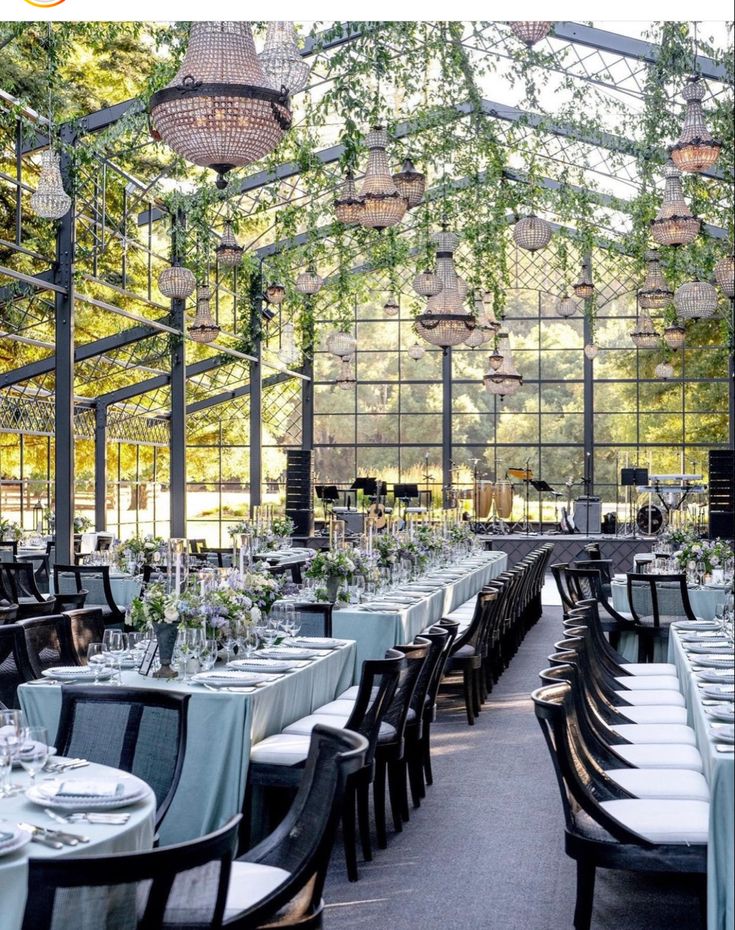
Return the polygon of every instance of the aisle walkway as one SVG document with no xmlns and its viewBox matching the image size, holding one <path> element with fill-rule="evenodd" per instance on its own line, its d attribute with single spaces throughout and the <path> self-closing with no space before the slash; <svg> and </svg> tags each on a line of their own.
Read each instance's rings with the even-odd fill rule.
<svg viewBox="0 0 735 930">
<path fill-rule="evenodd" d="M 340 848 L 336 851 L 324 895 L 328 903 L 324 930 L 535 930 L 571 930 L 574 899 L 575 864 L 563 853 L 563 815 L 548 753 L 528 696 L 538 684 L 538 674 L 560 633 L 561 612 L 547 583 L 544 616 L 532 630 L 473 728 L 468 727 L 460 704 L 442 696 L 438 722 L 434 729 L 435 784 L 401 835 L 390 834 L 388 851 L 379 851 L 373 863 L 361 865 L 361 881 L 351 885 L 345 878 Z M 639 877 L 622 873 L 600 872 L 596 891 L 593 930 L 701 930 L 698 901 L 689 884 L 660 877 Z"/>
</svg>

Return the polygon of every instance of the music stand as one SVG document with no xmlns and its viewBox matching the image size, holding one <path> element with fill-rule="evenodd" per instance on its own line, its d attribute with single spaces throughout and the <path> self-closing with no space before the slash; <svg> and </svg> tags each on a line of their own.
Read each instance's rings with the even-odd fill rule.
<svg viewBox="0 0 735 930">
<path fill-rule="evenodd" d="M 315 492 L 318 500 L 321 500 L 324 508 L 324 518 L 326 523 L 328 516 L 327 508 L 329 503 L 332 503 L 339 499 L 339 491 L 335 485 L 315 485 Z"/>
<path fill-rule="evenodd" d="M 418 499 L 419 495 L 418 485 L 416 483 L 408 484 L 394 484 L 393 491 L 395 500 L 403 502 L 404 506 L 404 520 L 405 518 L 405 510 L 408 506 L 410 500 L 415 498 Z"/>
<path fill-rule="evenodd" d="M 554 488 L 549 485 L 546 481 L 540 480 L 531 480 L 530 483 L 538 493 L 539 497 L 539 532 L 543 535 L 543 504 L 542 497 L 543 493 L 550 493 L 555 495 L 555 506 L 557 493 Z"/>
</svg>

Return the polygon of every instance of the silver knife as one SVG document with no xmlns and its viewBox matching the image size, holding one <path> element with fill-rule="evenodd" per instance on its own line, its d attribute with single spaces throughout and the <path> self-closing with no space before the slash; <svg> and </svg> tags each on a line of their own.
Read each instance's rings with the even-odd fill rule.
<svg viewBox="0 0 735 930">
<path fill-rule="evenodd" d="M 29 827 L 36 831 L 40 832 L 43 836 L 53 840 L 57 840 L 65 845 L 74 846 L 90 842 L 89 838 L 75 834 L 31 824 L 24 824 L 23 827 L 27 828 Z"/>
<path fill-rule="evenodd" d="M 48 837 L 39 829 L 29 824 L 19 823 L 18 827 L 31 834 L 31 841 L 44 845 L 50 848 L 58 850 L 63 849 L 63 845 L 61 841 L 54 840 Z"/>
</svg>

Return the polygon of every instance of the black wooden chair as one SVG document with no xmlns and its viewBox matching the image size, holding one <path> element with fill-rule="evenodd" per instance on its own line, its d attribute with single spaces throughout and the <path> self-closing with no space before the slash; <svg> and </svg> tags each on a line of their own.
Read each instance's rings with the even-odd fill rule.
<svg viewBox="0 0 735 930">
<path fill-rule="evenodd" d="M 84 607 L 100 610 L 106 625 L 120 625 L 125 623 L 125 611 L 115 603 L 110 581 L 110 566 L 64 565 L 56 563 L 53 569 L 54 589 L 58 596 L 63 598 L 76 596 L 82 598 L 82 603 L 66 603 L 61 609 L 70 609 Z"/>
<path fill-rule="evenodd" d="M 468 725 L 474 725 L 476 717 L 481 712 L 483 667 L 487 627 L 489 619 L 488 608 L 491 602 L 498 597 L 496 591 L 487 591 L 478 593 L 474 615 L 469 627 L 455 641 L 445 668 L 445 674 L 450 675 L 454 672 L 462 673 L 463 694 Z M 451 682 L 443 681 L 441 687 L 451 687 Z"/>
<path fill-rule="evenodd" d="M 233 568 L 233 549 L 224 547 L 208 547 L 200 550 L 199 555 L 209 563 L 221 568 Z"/>
<path fill-rule="evenodd" d="M 607 599 L 612 599 L 612 593 L 611 588 L 613 573 L 613 564 L 612 560 L 599 559 L 578 559 L 569 567 L 583 569 L 593 569 L 598 571 L 601 577 L 602 587 Z"/>
<path fill-rule="evenodd" d="M 19 685 L 36 677 L 28 661 L 23 630 L 16 622 L 0 626 L 0 702 L 11 708 L 19 708 L 17 692 Z"/>
<path fill-rule="evenodd" d="M 612 646 L 617 648 L 622 632 L 632 632 L 638 635 L 639 627 L 631 617 L 626 617 L 615 609 L 610 602 L 610 586 L 606 592 L 604 581 L 604 574 L 597 568 L 605 562 L 590 561 L 584 566 L 577 563 L 562 570 L 567 589 L 576 607 L 581 601 L 593 600 L 604 610 L 604 617 L 600 617 L 602 628 L 608 636 Z"/>
<path fill-rule="evenodd" d="M 653 661 L 656 640 L 667 642 L 671 623 L 684 620 L 693 621 L 697 620 L 690 603 L 685 574 L 642 574 L 628 573 L 627 578 L 628 601 L 632 615 L 638 626 L 639 646 L 639 662 Z"/>
<path fill-rule="evenodd" d="M 72 666 L 80 664 L 72 644 L 69 618 L 61 613 L 21 619 L 17 625 L 22 631 L 24 640 L 26 657 L 33 679 L 41 679 L 45 670 L 58 666 Z"/>
<path fill-rule="evenodd" d="M 42 593 L 37 586 L 32 563 L 26 562 L 0 562 L 0 595 L 11 602 L 18 605 L 18 617 L 22 618 L 38 616 L 44 614 L 54 613 L 56 609 L 55 599 Z"/>
<path fill-rule="evenodd" d="M 62 687 L 62 701 L 56 743 L 58 754 L 82 758 L 129 772 L 145 781 L 156 794 L 158 827 L 170 805 L 179 782 L 186 749 L 188 703 L 191 695 L 134 688 L 74 685 Z"/>
<path fill-rule="evenodd" d="M 97 930 L 118 930 L 122 926 L 136 930 L 192 930 L 196 929 L 221 930 L 225 911 L 240 814 L 215 832 L 188 842 L 149 851 L 96 856 L 30 859 L 28 881 L 32 892 L 28 895 L 22 930 L 50 930 L 62 923 L 66 926 L 93 927 Z"/>
<path fill-rule="evenodd" d="M 1 626 L 7 623 L 13 623 L 17 618 L 18 609 L 17 605 L 13 604 L 9 601 L 5 599 L 0 599 L 0 626 Z"/>
<path fill-rule="evenodd" d="M 703 801 L 657 800 L 628 798 L 610 778 L 600 778 L 600 771 L 589 768 L 589 759 L 580 757 L 578 739 L 568 715 L 570 688 L 566 683 L 538 689 L 533 695 L 536 714 L 550 752 L 560 791 L 565 819 L 565 852 L 577 862 L 577 893 L 574 920 L 575 930 L 590 930 L 597 867 L 644 872 L 706 875 L 709 804 Z"/>
<path fill-rule="evenodd" d="M 358 733 L 317 724 L 311 732 L 308 754 L 296 796 L 285 817 L 272 834 L 233 862 L 225 924 L 228 930 L 251 930 L 268 927 L 320 928 L 324 904 L 322 894 L 337 825 L 346 795 L 350 792 L 354 779 L 366 768 L 369 742 Z M 271 884 L 263 894 L 263 883 Z"/>
<path fill-rule="evenodd" d="M 71 642 L 77 662 L 81 665 L 87 665 L 87 652 L 90 644 L 102 642 L 104 637 L 105 625 L 101 610 L 92 608 L 87 608 L 79 610 L 64 611 L 69 620 L 69 629 Z"/>
<path fill-rule="evenodd" d="M 22 555 L 18 557 L 17 561 L 30 563 L 33 567 L 35 581 L 40 592 L 45 595 L 49 593 L 49 583 L 50 579 L 49 558 L 47 554 L 43 553 L 42 554 Z"/>
<path fill-rule="evenodd" d="M 299 635 L 309 637 L 323 637 L 332 638 L 332 617 L 334 605 L 328 602 L 293 602 L 297 620 L 301 623 Z"/>
<path fill-rule="evenodd" d="M 0 540 L 0 562 L 5 561 L 16 561 L 17 559 L 18 540 Z"/>
</svg>

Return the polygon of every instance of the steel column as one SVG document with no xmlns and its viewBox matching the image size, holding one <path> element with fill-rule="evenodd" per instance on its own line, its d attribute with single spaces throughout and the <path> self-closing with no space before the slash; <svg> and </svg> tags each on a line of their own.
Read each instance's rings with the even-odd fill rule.
<svg viewBox="0 0 735 930">
<path fill-rule="evenodd" d="M 594 494 L 594 361 L 590 359 L 583 352 L 583 375 L 584 379 L 583 388 L 583 424 L 584 474 L 589 480 L 589 484 L 585 489 L 585 493 L 590 496 Z M 589 313 L 591 301 L 589 298 L 585 302 L 585 314 L 583 324 L 583 341 L 585 346 L 591 343 L 593 339 L 593 328 Z M 591 258 L 588 254 L 584 259 L 591 266 Z"/>
<path fill-rule="evenodd" d="M 304 323 L 303 368 L 303 372 L 307 379 L 302 381 L 302 392 L 301 396 L 302 408 L 302 451 L 312 451 L 314 444 L 314 389 L 313 385 L 315 336 L 314 324 L 311 306 L 309 306 Z M 306 301 L 311 305 L 311 298 L 307 296 Z"/>
<path fill-rule="evenodd" d="M 252 515 L 254 507 L 260 506 L 262 498 L 262 368 L 260 362 L 262 354 L 261 329 L 262 298 L 262 270 L 252 279 L 250 296 L 251 316 L 250 325 L 253 336 L 252 353 L 257 360 L 249 362 L 250 390 L 250 433 L 249 437 L 250 489 L 250 510 Z"/>
<path fill-rule="evenodd" d="M 443 508 L 448 507 L 450 496 L 448 492 L 453 483 L 452 478 L 452 349 L 449 347 L 444 349 L 442 361 L 442 392 L 443 396 L 442 411 L 442 474 L 443 496 Z"/>
<path fill-rule="evenodd" d="M 735 450 L 735 298 L 729 298 L 730 310 L 730 321 L 728 374 L 729 380 L 728 397 L 729 431 L 728 435 L 730 448 Z"/>
<path fill-rule="evenodd" d="M 95 493 L 95 528 L 98 532 L 107 529 L 106 510 L 106 490 L 108 418 L 107 417 L 107 405 L 98 402 L 95 408 L 95 435 L 94 458 Z"/>
<path fill-rule="evenodd" d="M 170 382 L 171 404 L 170 435 L 170 535 L 175 538 L 182 538 L 187 536 L 186 496 L 187 484 L 186 465 L 186 346 L 183 337 L 171 337 L 171 378 Z M 173 326 L 177 329 L 183 331 L 185 326 L 185 300 L 173 299 L 171 303 L 171 318 Z M 179 236 L 172 235 L 172 261 L 179 259 Z M 172 219 L 179 227 L 184 225 L 184 217 L 180 214 Z"/>
<path fill-rule="evenodd" d="M 72 160 L 70 150 L 76 141 L 76 132 L 68 124 L 61 128 L 62 150 L 60 160 L 61 174 L 65 189 L 72 197 L 70 209 L 58 222 L 56 241 L 56 259 L 54 271 L 54 283 L 64 290 L 55 292 L 55 342 L 56 346 L 55 387 L 55 458 L 54 493 L 56 562 L 70 565 L 73 561 L 73 541 L 75 498 L 74 392 L 75 361 L 74 356 L 74 287 L 75 203 L 71 174 Z"/>
</svg>

